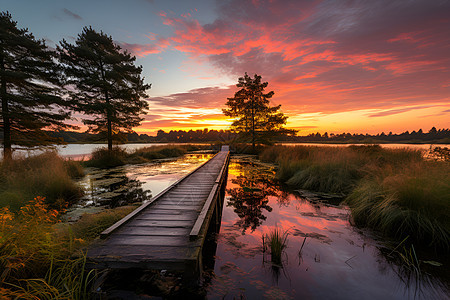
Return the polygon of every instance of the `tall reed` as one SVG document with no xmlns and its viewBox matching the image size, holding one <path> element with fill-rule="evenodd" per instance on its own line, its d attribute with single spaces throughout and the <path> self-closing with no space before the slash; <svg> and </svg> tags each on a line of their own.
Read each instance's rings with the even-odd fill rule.
<svg viewBox="0 0 450 300">
<path fill-rule="evenodd" d="M 264 248 L 266 247 L 265 242 L 266 240 L 270 249 L 271 259 L 272 263 L 278 265 L 282 265 L 282 256 L 287 246 L 287 239 L 289 234 L 287 230 L 285 232 L 282 228 L 274 227 L 268 234 L 263 237 Z"/>
</svg>

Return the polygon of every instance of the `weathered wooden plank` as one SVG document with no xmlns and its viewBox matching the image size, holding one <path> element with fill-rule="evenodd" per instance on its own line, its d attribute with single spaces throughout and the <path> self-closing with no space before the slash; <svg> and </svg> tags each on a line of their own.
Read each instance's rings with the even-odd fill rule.
<svg viewBox="0 0 450 300">
<path fill-rule="evenodd" d="M 195 183 L 192 184 L 192 185 L 184 187 L 183 189 L 179 188 L 173 190 L 167 193 L 167 195 L 172 194 L 179 194 L 189 192 L 200 193 L 204 193 L 205 191 L 209 191 L 212 186 L 213 186 L 213 182 L 209 185 L 204 187 L 202 186 L 195 186 Z"/>
<path fill-rule="evenodd" d="M 187 227 L 192 226 L 192 220 L 171 220 L 167 221 L 159 220 L 150 220 L 134 219 L 129 223 L 130 225 L 128 226 L 140 226 L 161 227 L 169 227 L 167 228 L 174 227 Z"/>
<path fill-rule="evenodd" d="M 154 208 L 164 209 L 181 210 L 198 210 L 199 208 L 199 206 L 185 205 L 167 204 L 159 204 L 154 206 L 156 207 Z"/>
<path fill-rule="evenodd" d="M 168 221 L 177 220 L 188 220 L 192 221 L 196 216 L 196 214 L 192 212 L 188 212 L 184 214 L 160 215 L 161 214 L 148 213 L 143 213 L 137 216 L 136 219 L 145 220 L 164 220 Z"/>
<path fill-rule="evenodd" d="M 211 189 L 200 192 L 190 192 L 188 191 L 180 193 L 173 193 L 167 194 L 166 198 L 170 200 L 170 199 L 180 197 L 197 197 L 195 198 L 207 197 L 210 191 L 210 190 Z"/>
<path fill-rule="evenodd" d="M 117 230 L 117 234 L 125 234 L 155 236 L 173 236 L 178 235 L 185 236 L 190 233 L 190 228 L 182 227 L 160 227 L 138 226 L 131 226 L 127 225 Z"/>
<path fill-rule="evenodd" d="M 185 247 L 188 245 L 188 238 L 185 236 L 152 236 L 132 235 L 128 235 L 116 234 L 111 237 L 108 244 L 113 247 L 116 245 L 132 245 L 136 246 L 140 245 L 149 246 L 162 246 Z"/>
<path fill-rule="evenodd" d="M 115 245 L 112 252 L 110 247 L 100 245 L 100 246 L 88 250 L 88 256 L 97 260 L 111 261 L 124 260 L 128 262 L 132 261 L 136 262 L 140 262 L 153 259 L 163 261 L 179 260 L 189 258 L 186 255 L 188 248 L 182 249 L 178 247 L 165 246 L 143 245 L 139 247 L 132 245 Z"/>
<path fill-rule="evenodd" d="M 188 213 L 192 213 L 189 211 L 178 211 L 171 209 L 161 209 L 152 207 L 145 211 L 145 213 L 153 214 L 170 215 L 182 215 Z M 191 212 L 193 213 L 196 211 L 194 210 Z"/>
</svg>

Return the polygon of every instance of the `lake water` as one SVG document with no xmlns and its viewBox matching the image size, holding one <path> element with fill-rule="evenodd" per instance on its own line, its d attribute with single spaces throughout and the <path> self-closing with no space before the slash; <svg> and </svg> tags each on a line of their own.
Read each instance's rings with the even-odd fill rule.
<svg viewBox="0 0 450 300">
<path fill-rule="evenodd" d="M 106 148 L 108 144 L 69 144 L 65 145 L 57 145 L 53 148 L 58 151 L 62 156 L 77 160 L 88 159 L 92 151 L 98 148 Z M 438 146 L 439 147 L 445 147 L 450 148 L 450 144 L 381 144 L 379 145 L 385 148 L 404 148 L 420 150 L 428 150 L 432 147 Z M 135 144 L 132 143 L 120 145 L 120 146 L 130 152 L 136 149 L 153 146 L 160 146 L 169 145 L 169 143 L 137 143 Z M 282 143 L 282 145 L 293 146 L 299 145 L 314 146 L 341 147 L 346 147 L 350 144 L 332 144 L 310 143 Z M 16 155 L 33 155 L 42 152 L 42 150 L 17 150 L 13 152 Z M 170 145 L 182 145 L 182 143 L 170 143 Z M 364 145 L 362 144 L 353 144 L 356 145 Z M 2 150 L 1 146 L 0 150 Z"/>
<path fill-rule="evenodd" d="M 140 275 L 136 272 L 116 274 L 102 287 L 109 297 L 144 299 L 151 296 L 172 297 L 188 297 L 214 299 L 448 299 L 448 286 L 429 274 L 446 267 L 430 267 L 418 275 L 388 259 L 383 254 L 384 242 L 371 232 L 355 228 L 349 222 L 350 211 L 334 199 L 306 191 L 287 191 L 277 185 L 273 179 L 275 171 L 272 166 L 260 163 L 249 156 L 237 156 L 231 160 L 220 231 L 209 243 L 208 261 L 205 265 L 204 279 L 198 288 L 186 287 L 179 279 L 179 274 L 170 274 L 165 272 Z M 106 206 L 116 206 L 133 202 L 133 198 L 145 201 L 149 196 L 156 194 L 209 158 L 211 154 L 190 154 L 180 158 L 164 162 L 125 166 L 108 170 L 92 169 L 79 183 L 87 189 L 86 197 L 69 213 L 74 220 L 82 211 L 99 210 Z M 282 264 L 272 265 L 268 248 L 264 249 L 262 238 L 276 228 L 287 232 L 287 247 L 282 256 Z"/>
<path fill-rule="evenodd" d="M 387 260 L 380 250 L 385 246 L 372 233 L 354 228 L 349 222 L 350 211 L 344 205 L 334 206 L 326 200 L 321 201 L 320 196 L 304 191 L 300 194 L 283 191 L 272 182 L 273 170 L 249 160 L 233 159 L 230 165 L 226 204 L 223 211 L 222 224 L 218 238 L 213 280 L 208 289 L 208 298 L 215 299 L 385 299 L 445 299 L 447 295 L 438 280 L 427 276 L 416 277 L 405 269 Z M 267 252 L 263 252 L 262 238 L 275 228 L 288 232 L 287 247 L 282 259 L 282 266 L 273 265 Z M 254 193 L 248 190 L 248 185 L 262 192 Z"/>
</svg>

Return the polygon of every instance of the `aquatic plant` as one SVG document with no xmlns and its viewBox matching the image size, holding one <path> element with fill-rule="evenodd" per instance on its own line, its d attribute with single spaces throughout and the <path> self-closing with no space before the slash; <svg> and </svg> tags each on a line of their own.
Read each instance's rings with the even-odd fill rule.
<svg viewBox="0 0 450 300">
<path fill-rule="evenodd" d="M 278 265 L 282 265 L 282 255 L 287 246 L 287 239 L 289 234 L 288 230 L 284 231 L 282 228 L 274 227 L 268 234 L 263 237 L 263 248 L 265 249 L 267 243 L 270 250 L 271 259 L 272 263 Z"/>
</svg>

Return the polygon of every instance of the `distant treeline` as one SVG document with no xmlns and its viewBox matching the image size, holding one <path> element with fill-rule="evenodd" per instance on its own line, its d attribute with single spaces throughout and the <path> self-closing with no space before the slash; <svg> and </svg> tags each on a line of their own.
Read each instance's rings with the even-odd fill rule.
<svg viewBox="0 0 450 300">
<path fill-rule="evenodd" d="M 421 130 L 411 132 L 407 131 L 399 134 L 394 134 L 390 132 L 387 134 L 383 132 L 375 135 L 365 134 L 353 134 L 349 133 L 331 134 L 326 133 L 322 134 L 318 133 L 313 133 L 306 136 L 285 136 L 279 137 L 278 142 L 311 142 L 334 143 L 450 143 L 450 129 L 437 129 L 433 127 L 426 133 Z M 158 131 L 156 136 L 150 136 L 147 134 L 139 134 L 135 132 L 123 135 L 119 140 L 130 143 L 172 143 L 176 142 L 180 143 L 195 142 L 228 142 L 236 139 L 238 135 L 228 130 L 212 130 L 205 129 L 201 130 L 172 130 L 168 132 L 161 130 Z M 53 137 L 59 138 L 67 143 L 100 143 L 106 141 L 106 137 L 99 134 L 86 133 L 69 131 L 50 132 Z"/>
<path fill-rule="evenodd" d="M 238 135 L 227 130 L 212 130 L 205 129 L 201 130 L 191 130 L 187 131 L 181 130 L 172 130 L 166 133 L 165 131 L 161 130 L 158 131 L 156 136 L 150 136 L 147 134 L 139 134 L 135 132 L 127 134 L 122 134 L 122 136 L 117 138 L 123 142 L 134 143 L 170 143 L 175 142 L 179 143 L 196 142 L 206 142 L 229 141 L 235 139 Z M 100 134 L 93 134 L 84 132 L 62 131 L 49 133 L 54 137 L 62 139 L 65 143 L 96 143 L 105 142 L 105 136 Z"/>
<path fill-rule="evenodd" d="M 334 134 L 335 133 L 328 134 L 326 131 L 324 134 L 316 133 L 312 133 L 306 136 L 289 136 L 283 137 L 283 141 L 306 142 L 319 142 L 342 143 L 417 143 L 437 143 L 446 144 L 450 143 L 450 129 L 440 129 L 438 130 L 434 127 L 433 127 L 426 133 L 421 129 L 412 132 L 406 131 L 399 134 L 395 134 L 391 132 L 387 134 L 383 132 L 375 135 L 365 134 L 354 134 L 348 133 Z"/>
</svg>

